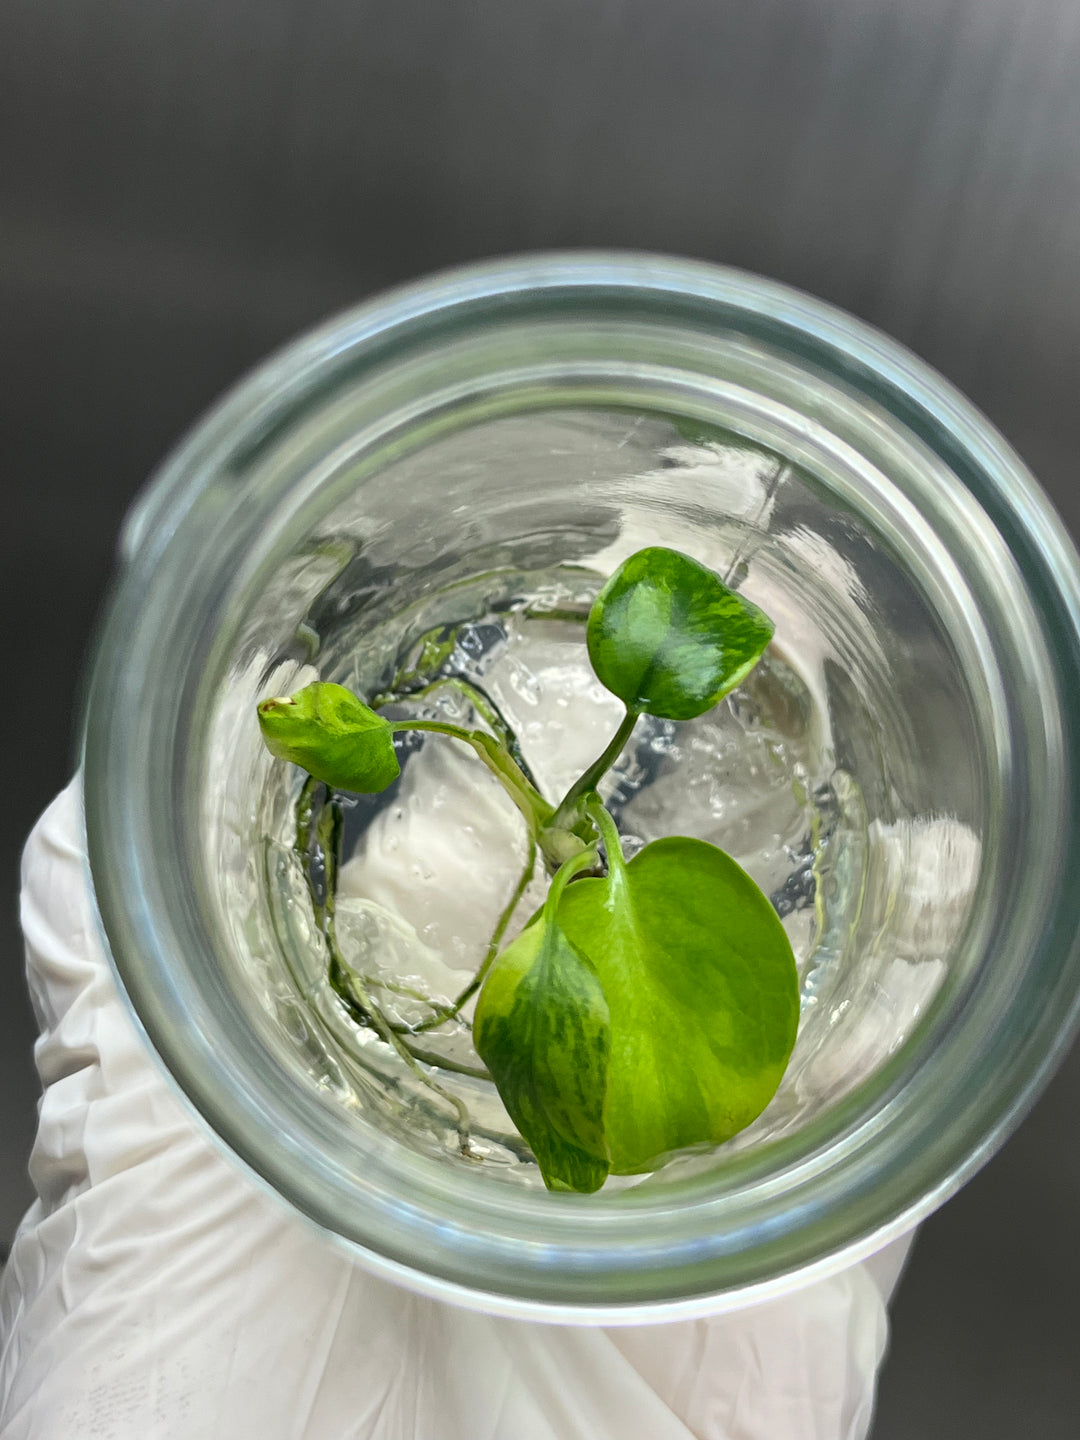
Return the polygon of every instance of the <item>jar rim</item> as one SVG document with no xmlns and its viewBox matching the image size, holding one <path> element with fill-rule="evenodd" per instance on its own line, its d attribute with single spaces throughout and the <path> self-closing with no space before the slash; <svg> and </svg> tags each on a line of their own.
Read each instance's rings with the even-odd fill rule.
<svg viewBox="0 0 1080 1440">
<path fill-rule="evenodd" d="M 963 1183 L 1007 1137 L 1045 1084 L 1080 1022 L 1080 898 L 1067 883 L 1080 857 L 1080 726 L 1061 705 L 1053 738 L 1063 843 L 1054 877 L 1044 876 L 1039 942 L 1013 979 L 1035 1019 L 1009 1049 L 991 1022 L 985 993 L 954 997 L 946 1031 L 913 1086 L 902 1053 L 873 1076 L 873 1126 L 866 1123 L 866 1097 L 839 1105 L 829 1121 L 836 1139 L 824 1164 L 808 1134 L 804 1159 L 789 1166 L 782 1191 L 749 1159 L 738 1162 L 755 1210 L 721 1223 L 702 1187 L 687 1189 L 688 1227 L 633 1277 L 637 1292 L 611 1288 L 651 1221 L 648 1197 L 619 1196 L 619 1210 L 569 1197 L 538 1197 L 563 1232 L 529 1251 L 527 1222 L 535 1203 L 514 1190 L 511 1201 L 522 1213 L 498 1240 L 495 1284 L 467 1284 L 460 1263 L 410 1265 L 385 1196 L 372 1198 L 363 1224 L 339 1225 L 341 1195 L 305 1174 L 303 1152 L 253 1090 L 230 1096 L 218 1036 L 185 1026 L 170 979 L 180 944 L 161 867 L 169 860 L 143 846 L 150 771 L 175 761 L 133 730 L 156 624 L 171 604 L 155 587 L 187 543 L 188 515 L 223 466 L 282 433 L 283 418 L 310 402 L 335 377 L 388 366 L 420 336 L 429 345 L 495 319 L 632 307 L 703 329 L 744 324 L 807 366 L 826 369 L 934 451 L 989 518 L 1015 558 L 1038 616 L 1059 695 L 1080 692 L 1080 561 L 1046 498 L 1006 443 L 957 391 L 897 343 L 828 305 L 775 282 L 699 262 L 611 252 L 564 252 L 468 266 L 392 291 L 321 326 L 266 361 L 206 416 L 168 459 L 124 527 L 124 569 L 100 633 L 84 722 L 84 769 L 90 870 L 107 942 L 123 992 L 168 1072 L 216 1136 L 271 1188 L 346 1242 L 372 1267 L 426 1292 L 509 1314 L 612 1323 L 718 1311 L 806 1283 L 870 1253 L 918 1221 Z M 462 1215 L 446 1211 L 422 1164 L 402 1161 L 414 1205 L 429 1205 L 428 1228 L 442 1226 L 466 1256 L 475 1242 Z M 560 1266 L 594 1266 L 594 1290 L 561 1286 Z M 945 1119 L 925 1106 L 934 1090 L 966 1101 Z M 598 1222 L 615 1228 L 607 1248 L 594 1241 Z M 300 1126 L 319 1124 L 313 1111 L 292 1107 Z"/>
</svg>

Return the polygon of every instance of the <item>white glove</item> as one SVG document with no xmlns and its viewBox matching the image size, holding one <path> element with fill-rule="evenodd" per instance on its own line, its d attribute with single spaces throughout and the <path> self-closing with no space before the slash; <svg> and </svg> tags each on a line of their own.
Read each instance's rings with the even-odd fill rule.
<svg viewBox="0 0 1080 1440">
<path fill-rule="evenodd" d="M 30 1171 L 39 1196 L 18 1232 L 0 1287 L 0 1440 L 480 1440 L 855 1440 L 868 1434 L 876 1373 L 886 1342 L 886 1302 L 908 1248 L 904 1239 L 870 1260 L 777 1301 L 706 1320 L 610 1329 L 557 1326 L 487 1317 L 412 1294 L 371 1276 L 219 1152 L 158 1069 L 120 1001 L 100 943 L 86 881 L 80 790 L 76 781 L 55 801 L 35 828 L 24 857 L 22 911 L 31 991 L 42 1031 L 35 1055 L 45 1090 Z"/>
</svg>

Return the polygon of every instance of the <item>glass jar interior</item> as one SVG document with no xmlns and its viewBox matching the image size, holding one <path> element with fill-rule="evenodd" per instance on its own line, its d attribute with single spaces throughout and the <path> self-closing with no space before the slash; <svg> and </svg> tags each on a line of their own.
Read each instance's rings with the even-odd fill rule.
<svg viewBox="0 0 1080 1440">
<path fill-rule="evenodd" d="M 961 398 L 897 347 L 814 301 L 748 276 L 646 257 L 536 257 L 445 277 L 347 315 L 270 361 L 191 434 L 130 520 L 124 572 L 103 631 L 88 710 L 85 773 L 88 842 L 96 897 L 119 974 L 154 1045 L 210 1127 L 274 1189 L 384 1273 L 434 1293 L 518 1315 L 617 1320 L 699 1313 L 770 1295 L 877 1247 L 944 1199 L 1012 1127 L 1074 1027 L 1078 991 L 1074 723 L 1063 697 L 1080 682 L 1077 561 L 1024 469 Z M 615 726 L 585 667 L 579 617 L 605 573 L 642 544 L 671 544 L 709 563 L 773 614 L 778 632 L 765 662 L 731 702 L 686 727 L 642 726 L 610 795 L 629 847 L 668 829 L 706 836 L 732 851 L 772 896 L 800 956 L 804 1013 L 795 1056 L 779 1095 L 751 1129 L 715 1152 L 687 1155 L 588 1197 L 548 1194 L 486 1086 L 452 1069 L 439 1077 L 468 1100 L 479 1164 L 462 1156 L 446 1105 L 337 1005 L 291 841 L 298 775 L 271 761 L 258 739 L 254 703 L 319 674 L 371 695 L 414 664 L 423 634 L 449 636 L 448 663 L 511 714 L 525 754 L 553 798 Z M 348 810 L 339 904 L 355 968 L 442 995 L 465 973 L 520 859 L 520 836 L 448 740 L 411 749 L 396 792 Z M 461 694 L 446 686 L 406 703 L 453 708 Z M 433 1043 L 468 1060 L 468 1031 Z"/>
<path fill-rule="evenodd" d="M 538 1171 L 489 1082 L 452 1070 L 412 1070 L 374 1031 L 354 1021 L 328 981 L 328 960 L 294 844 L 300 772 L 266 756 L 253 718 L 256 700 L 322 678 L 345 684 L 367 699 L 386 693 L 432 634 L 454 646 L 440 673 L 470 679 L 510 722 L 539 786 L 554 803 L 609 739 L 621 712 L 588 669 L 582 622 L 598 586 L 625 556 L 650 543 L 691 552 L 765 608 L 778 627 L 766 661 L 718 710 L 686 726 L 645 719 L 606 788 L 629 849 L 665 834 L 692 834 L 727 848 L 771 897 L 794 943 L 803 991 L 799 1041 L 780 1091 L 762 1118 L 723 1148 L 676 1158 L 651 1177 L 608 1181 L 609 1189 L 721 1168 L 735 1152 L 796 1132 L 853 1090 L 910 1037 L 947 977 L 977 889 L 987 828 L 980 720 L 964 656 L 911 560 L 921 534 L 876 529 L 873 510 L 836 502 L 842 447 L 820 449 L 815 468 L 737 429 L 641 408 L 542 407 L 455 427 L 373 469 L 281 560 L 251 613 L 219 689 L 203 805 L 206 887 L 246 1004 L 260 1006 L 269 1040 L 298 1083 L 317 1084 L 331 1106 L 371 1119 L 401 1143 L 504 1183 L 543 1186 Z M 347 814 L 336 928 L 344 957 L 391 1018 L 416 1024 L 467 984 L 525 861 L 524 825 L 476 760 L 441 736 L 403 750 L 403 777 L 390 791 L 352 803 Z M 399 713 L 483 724 L 454 686 L 437 686 Z M 427 1036 L 424 1050 L 435 1059 L 478 1066 L 464 1016 Z M 423 1079 L 433 1074 L 470 1112 L 470 1144 L 463 1150 L 454 1108 Z M 538 872 L 518 909 L 511 937 L 541 901 L 546 886 Z M 964 598 L 959 571 L 934 579 Z M 872 497 L 888 502 L 890 479 L 878 473 Z M 334 461 L 346 475 L 354 458 L 344 451 Z"/>
</svg>

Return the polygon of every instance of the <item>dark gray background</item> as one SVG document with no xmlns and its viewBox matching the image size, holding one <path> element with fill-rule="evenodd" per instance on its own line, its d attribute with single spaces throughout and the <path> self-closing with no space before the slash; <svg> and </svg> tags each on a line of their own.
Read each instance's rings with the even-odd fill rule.
<svg viewBox="0 0 1080 1440">
<path fill-rule="evenodd" d="M 24 1173 L 36 1093 L 14 915 L 15 867 L 24 832 L 67 774 L 79 670 L 122 513 L 152 466 L 221 387 L 295 331 L 385 285 L 461 259 L 556 245 L 644 247 L 730 262 L 794 283 L 884 327 L 942 370 L 997 421 L 1077 528 L 1080 352 L 1080 9 L 1070 0 L 259 0 L 5 0 L 0 9 L 0 440 L 8 682 L 4 702 L 3 921 L 0 986 L 0 1238 L 9 1236 L 29 1192 Z M 898 1297 L 874 1440 L 1073 1440 L 1080 1431 L 1080 1246 L 1075 1227 L 1080 1198 L 1080 1062 L 1074 1054 L 1016 1138 L 924 1231 Z"/>
</svg>

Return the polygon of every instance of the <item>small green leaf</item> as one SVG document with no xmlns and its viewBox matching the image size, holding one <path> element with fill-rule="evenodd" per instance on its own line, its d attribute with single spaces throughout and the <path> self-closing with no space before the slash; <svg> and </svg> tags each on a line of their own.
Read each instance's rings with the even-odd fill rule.
<svg viewBox="0 0 1080 1440">
<path fill-rule="evenodd" d="M 275 757 L 300 765 L 309 774 L 333 788 L 356 793 L 375 793 L 384 789 L 398 777 L 400 769 L 393 745 L 391 726 L 343 686 L 316 681 L 289 697 L 277 697 L 264 700 L 257 706 L 259 723 L 266 746 Z"/>
<path fill-rule="evenodd" d="M 590 613 L 587 630 L 588 654 L 599 680 L 634 712 L 676 720 L 688 720 L 710 709 L 751 671 L 773 636 L 774 624 L 757 606 L 723 584 L 715 573 L 680 552 L 653 546 L 631 555 L 601 589 Z"/>
<path fill-rule="evenodd" d="M 609 1171 L 603 1119 L 609 1040 L 607 1003 L 589 963 L 567 939 L 555 917 L 562 889 L 570 875 L 587 860 L 581 856 L 561 869 L 541 915 L 499 955 L 485 981 L 475 1012 L 473 1031 L 476 1048 L 494 1080 L 509 1115 L 535 1155 L 548 1188 L 592 1193 L 602 1185 Z"/>
<path fill-rule="evenodd" d="M 623 861 L 610 819 L 601 818 L 610 859 L 608 877 L 581 879 L 563 894 L 557 915 L 567 943 L 591 961 L 608 1008 L 611 1032 L 603 1126 L 613 1173 L 630 1174 L 653 1169 L 667 1155 L 686 1146 L 723 1143 L 757 1117 L 775 1093 L 794 1045 L 799 1013 L 799 990 L 793 953 L 783 927 L 764 894 L 728 855 L 703 841 L 674 837 L 653 842 L 627 863 Z"/>
</svg>

